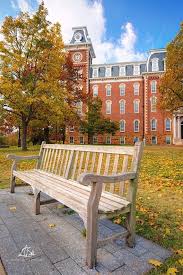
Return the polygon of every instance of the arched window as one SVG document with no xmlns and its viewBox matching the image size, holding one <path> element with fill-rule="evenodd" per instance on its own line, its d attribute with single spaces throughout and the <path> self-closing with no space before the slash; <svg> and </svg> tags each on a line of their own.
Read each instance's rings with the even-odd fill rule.
<svg viewBox="0 0 183 275">
<path fill-rule="evenodd" d="M 119 101 L 120 109 L 120 114 L 125 114 L 125 100 L 121 100 Z"/>
<path fill-rule="evenodd" d="M 140 84 L 137 82 L 133 84 L 134 91 L 134 95 L 139 95 L 139 88 Z"/>
<path fill-rule="evenodd" d="M 139 120 L 134 120 L 134 132 L 139 132 Z"/>
<path fill-rule="evenodd" d="M 156 93 L 157 91 L 157 81 L 156 80 L 152 80 L 150 84 L 151 86 L 151 93 Z"/>
<path fill-rule="evenodd" d="M 125 84 L 123 83 L 122 82 L 119 86 L 120 92 L 120 96 L 124 96 L 125 94 Z"/>
<path fill-rule="evenodd" d="M 125 132 L 125 120 L 121 120 L 120 123 L 119 127 L 120 125 L 120 132 Z"/>
<path fill-rule="evenodd" d="M 93 97 L 97 97 L 98 95 L 98 87 L 99 86 L 95 85 L 93 87 Z"/>
<path fill-rule="evenodd" d="M 157 120 L 156 119 L 152 119 L 151 122 L 151 129 L 152 131 L 156 131 L 157 129 Z"/>
<path fill-rule="evenodd" d="M 106 103 L 106 114 L 111 114 L 111 112 L 112 102 L 109 100 L 107 100 Z"/>
<path fill-rule="evenodd" d="M 168 117 L 165 121 L 165 127 L 166 131 L 171 131 L 171 121 Z"/>
<path fill-rule="evenodd" d="M 153 58 L 152 61 L 152 71 L 158 71 L 159 69 L 159 59 L 157 58 Z"/>
<path fill-rule="evenodd" d="M 139 99 L 135 99 L 134 102 L 134 113 L 139 113 L 139 108 L 140 100 Z"/>
<path fill-rule="evenodd" d="M 106 96 L 111 96 L 111 86 L 112 85 L 108 84 L 106 86 Z"/>
<path fill-rule="evenodd" d="M 154 96 L 150 98 L 151 104 L 151 112 L 156 112 L 157 98 Z"/>
</svg>

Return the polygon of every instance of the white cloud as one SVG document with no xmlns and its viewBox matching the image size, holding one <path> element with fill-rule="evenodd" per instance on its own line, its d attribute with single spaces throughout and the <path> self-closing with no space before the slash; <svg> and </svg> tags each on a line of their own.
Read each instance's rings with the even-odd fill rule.
<svg viewBox="0 0 183 275">
<path fill-rule="evenodd" d="M 106 19 L 104 15 L 104 8 L 101 0 L 44 0 L 45 6 L 47 7 L 49 15 L 48 19 L 52 22 L 60 22 L 62 29 L 62 33 L 65 43 L 67 43 L 71 40 L 72 36 L 72 27 L 81 26 L 87 26 L 88 31 L 91 38 L 96 55 L 96 58 L 94 59 L 94 63 L 99 63 L 116 62 L 125 61 L 144 60 L 147 54 L 138 52 L 135 48 L 137 40 L 137 36 L 134 27 L 131 22 L 126 22 L 126 24 L 122 25 L 120 37 L 116 41 L 112 41 L 112 38 L 106 38 Z M 30 11 L 31 7 L 28 0 L 12 0 L 14 4 L 15 2 L 22 11 Z M 40 4 L 40 0 L 37 0 L 38 4 Z"/>
<path fill-rule="evenodd" d="M 15 9 L 19 9 L 23 12 L 30 12 L 31 10 L 31 4 L 30 6 L 29 1 L 25 0 L 11 0 L 11 6 Z"/>
</svg>

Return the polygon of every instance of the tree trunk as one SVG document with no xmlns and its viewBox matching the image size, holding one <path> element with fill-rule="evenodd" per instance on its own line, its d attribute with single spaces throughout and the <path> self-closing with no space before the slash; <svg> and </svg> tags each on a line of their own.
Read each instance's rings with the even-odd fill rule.
<svg viewBox="0 0 183 275">
<path fill-rule="evenodd" d="M 23 151 L 27 150 L 27 130 L 28 124 L 25 119 L 22 119 L 22 133 L 21 144 L 22 150 L 25 150 Z"/>
<path fill-rule="evenodd" d="M 50 143 L 49 138 L 49 127 L 45 127 L 44 130 L 44 140 L 46 143 Z"/>
<path fill-rule="evenodd" d="M 89 135 L 88 133 L 88 144 L 92 145 L 93 143 L 93 135 Z"/>
</svg>

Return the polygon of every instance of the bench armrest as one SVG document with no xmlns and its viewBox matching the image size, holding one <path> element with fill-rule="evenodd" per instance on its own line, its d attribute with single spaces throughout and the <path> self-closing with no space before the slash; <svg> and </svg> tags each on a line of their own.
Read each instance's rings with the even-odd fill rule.
<svg viewBox="0 0 183 275">
<path fill-rule="evenodd" d="M 131 180 L 135 179 L 136 177 L 136 173 L 134 172 L 127 172 L 125 173 L 119 174 L 107 176 L 100 175 L 96 174 L 88 173 L 83 173 L 80 175 L 78 180 L 80 184 L 87 185 L 88 185 L 93 182 L 108 183 L 114 183 L 122 181 Z"/>
<path fill-rule="evenodd" d="M 7 158 L 13 160 L 17 162 L 18 161 L 24 160 L 39 159 L 40 156 L 39 155 L 25 156 L 21 156 L 13 155 L 9 154 L 8 156 L 7 154 Z"/>
</svg>

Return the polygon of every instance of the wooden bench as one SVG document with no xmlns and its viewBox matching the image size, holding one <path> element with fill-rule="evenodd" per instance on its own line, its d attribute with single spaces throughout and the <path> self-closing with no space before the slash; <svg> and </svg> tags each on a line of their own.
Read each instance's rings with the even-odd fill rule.
<svg viewBox="0 0 183 275">
<path fill-rule="evenodd" d="M 128 245 L 132 248 L 135 244 L 135 214 L 136 196 L 138 177 L 141 157 L 143 149 L 143 144 L 138 142 L 132 147 L 113 146 L 65 145 L 54 145 L 42 143 L 39 156 L 20 156 L 8 155 L 8 158 L 13 160 L 11 180 L 11 192 L 13 193 L 15 189 L 15 179 L 16 177 L 29 184 L 33 187 L 35 198 L 35 213 L 40 214 L 40 192 L 43 192 L 58 201 L 77 212 L 83 220 L 86 228 L 86 252 L 87 250 L 86 262 L 90 269 L 95 265 L 97 248 L 109 241 L 113 240 L 121 236 L 125 236 Z M 97 241 L 97 224 L 99 218 L 112 218 L 120 214 L 126 214 L 127 231 L 99 241 Z M 37 159 L 37 164 L 36 169 L 25 171 L 17 171 L 16 166 L 20 160 Z"/>
</svg>

